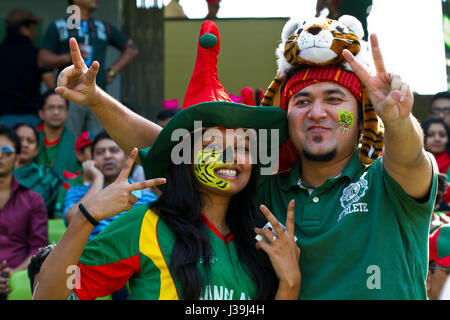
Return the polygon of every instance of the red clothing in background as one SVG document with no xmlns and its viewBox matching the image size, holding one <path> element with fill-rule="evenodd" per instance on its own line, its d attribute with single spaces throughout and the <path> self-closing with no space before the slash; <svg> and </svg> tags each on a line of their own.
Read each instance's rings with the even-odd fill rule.
<svg viewBox="0 0 450 320">
<path fill-rule="evenodd" d="M 28 256 L 36 254 L 39 248 L 47 245 L 48 241 L 48 218 L 46 208 L 42 196 L 36 192 L 21 186 L 15 177 L 13 177 L 10 197 L 2 209 L 0 209 L 0 262 L 6 259 L 8 267 L 13 269 L 20 265 Z"/>
</svg>

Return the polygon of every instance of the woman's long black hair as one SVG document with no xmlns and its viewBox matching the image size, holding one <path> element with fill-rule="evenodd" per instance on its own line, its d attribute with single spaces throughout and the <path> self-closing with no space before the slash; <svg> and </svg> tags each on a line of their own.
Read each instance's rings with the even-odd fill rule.
<svg viewBox="0 0 450 320">
<path fill-rule="evenodd" d="M 171 163 L 164 192 L 151 206 L 151 207 L 177 236 L 171 256 L 170 268 L 181 284 L 182 290 L 182 298 L 187 299 L 198 299 L 202 292 L 202 287 L 207 284 L 207 276 L 205 284 L 197 267 L 197 263 L 202 257 L 206 272 L 209 268 L 209 262 L 212 255 L 212 251 L 208 235 L 200 220 L 201 206 L 200 198 L 196 188 L 196 182 L 193 176 L 190 165 L 184 164 L 175 165 Z M 253 165 L 250 179 L 246 187 L 240 192 L 231 198 L 226 217 L 226 222 L 233 235 L 239 259 L 245 266 L 249 275 L 256 283 L 258 291 L 257 299 L 274 299 L 278 285 L 278 279 L 268 257 L 264 251 L 256 249 L 255 233 L 253 229 L 262 215 L 255 206 L 253 199 L 256 189 L 256 181 L 259 174 L 259 165 Z"/>
</svg>

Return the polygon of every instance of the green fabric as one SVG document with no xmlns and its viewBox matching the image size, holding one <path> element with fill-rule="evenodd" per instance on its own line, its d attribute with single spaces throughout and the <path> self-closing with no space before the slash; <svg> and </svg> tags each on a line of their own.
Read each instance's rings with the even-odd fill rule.
<svg viewBox="0 0 450 320">
<path fill-rule="evenodd" d="M 337 177 L 328 179 L 309 194 L 308 187 L 299 183 L 300 163 L 296 164 L 290 172 L 264 179 L 266 183 L 259 186 L 257 194 L 257 204 L 265 204 L 284 224 L 287 207 L 290 200 L 295 199 L 295 231 L 301 251 L 300 267 L 302 274 L 302 285 L 300 299 L 427 299 L 425 284 L 428 262 L 428 234 L 431 215 L 437 190 L 437 181 L 436 170 L 433 174 L 433 182 L 427 203 L 420 203 L 408 196 L 384 169 L 381 157 L 371 165 L 365 166 L 360 163 L 357 151 L 342 173 Z"/>
<path fill-rule="evenodd" d="M 160 295 L 161 273 L 154 262 L 139 249 L 142 222 L 149 207 L 144 205 L 133 209 L 116 219 L 97 236 L 87 244 L 80 259 L 80 263 L 89 266 L 93 266 L 97 269 L 90 274 L 81 272 L 81 279 L 96 277 L 107 283 L 114 282 L 114 275 L 103 274 L 99 275 L 99 266 L 107 266 L 137 255 L 140 255 L 140 272 L 133 274 L 128 281 L 132 299 L 145 300 L 157 299 Z M 227 243 L 217 236 L 211 229 L 204 225 L 210 239 L 213 252 L 209 275 L 209 283 L 202 290 L 201 299 L 231 299 L 236 300 L 254 298 L 257 293 L 256 285 L 247 273 L 238 258 L 236 248 L 233 240 Z M 167 266 L 170 266 L 171 254 L 175 240 L 175 235 L 163 221 L 159 220 L 157 224 L 157 240 Z M 201 260 L 197 264 L 202 275 L 206 274 Z M 181 289 L 177 279 L 173 279 L 180 297 Z M 91 282 L 89 286 L 91 288 L 97 284 Z M 155 215 L 151 210 L 147 213 Z M 100 282 L 99 287 L 105 288 Z"/>
<path fill-rule="evenodd" d="M 32 300 L 32 297 L 30 281 L 26 270 L 20 270 L 11 274 L 9 281 L 10 292 L 6 300 Z"/>
<path fill-rule="evenodd" d="M 51 169 L 35 163 L 29 163 L 31 164 L 14 169 L 13 174 L 22 186 L 35 191 L 42 195 L 50 218 L 53 214 L 56 196 L 56 190 L 61 186 L 63 179 Z"/>
<path fill-rule="evenodd" d="M 49 244 L 56 244 L 60 239 L 66 230 L 67 229 L 65 225 L 64 220 L 60 219 L 49 219 L 48 222 L 48 240 Z"/>
<path fill-rule="evenodd" d="M 47 147 L 44 144 L 44 131 L 38 131 L 39 135 L 39 143 L 40 149 L 37 157 L 35 161 L 39 164 L 53 169 L 58 174 L 63 176 L 63 170 L 73 173 L 75 173 L 81 169 L 76 157 L 74 144 L 76 140 L 67 128 L 64 128 L 60 141 L 55 146 Z"/>
<path fill-rule="evenodd" d="M 78 186 L 83 185 L 82 176 L 81 174 L 76 177 L 72 179 L 67 179 L 58 189 L 56 193 L 56 197 L 54 207 L 54 217 L 57 218 L 64 218 L 63 214 L 65 199 L 66 194 L 68 190 L 69 189 L 74 186 Z"/>
<path fill-rule="evenodd" d="M 189 133 L 195 129 L 194 122 L 201 121 L 202 127 L 207 128 L 219 126 L 227 128 L 252 128 L 256 130 L 259 137 L 261 129 L 267 130 L 267 149 L 269 150 L 266 155 L 270 155 L 272 139 L 276 139 L 279 149 L 287 137 L 287 123 L 285 111 L 278 107 L 260 107 L 256 108 L 251 106 L 240 104 L 221 101 L 212 101 L 198 104 L 187 108 L 178 113 L 168 121 L 159 134 L 152 146 L 139 151 L 139 156 L 146 175 L 147 179 L 162 177 L 166 177 L 171 157 L 172 148 L 179 143 L 178 137 L 171 137 L 175 130 L 186 129 Z M 258 152 L 260 152 L 261 143 L 258 143 L 257 148 Z M 277 132 L 278 134 L 271 134 Z"/>
<path fill-rule="evenodd" d="M 89 39 L 89 43 L 93 48 L 93 61 L 98 61 L 100 65 L 100 68 L 96 78 L 96 82 L 100 87 L 105 88 L 107 84 L 106 67 L 105 61 L 106 57 L 106 50 L 109 44 L 111 45 L 120 51 L 124 50 L 128 42 L 128 38 L 114 26 L 99 20 L 91 19 L 88 21 L 91 25 L 96 26 L 96 32 L 94 32 L 94 36 L 90 35 Z M 71 37 L 75 37 L 78 44 L 85 43 L 85 38 L 80 36 L 78 30 L 77 32 L 68 30 L 66 19 L 61 19 L 54 22 L 50 23 L 44 36 L 41 48 L 49 50 L 58 55 L 63 54 L 70 53 L 69 43 L 68 39 Z M 62 71 L 63 67 L 59 70 Z"/>
</svg>

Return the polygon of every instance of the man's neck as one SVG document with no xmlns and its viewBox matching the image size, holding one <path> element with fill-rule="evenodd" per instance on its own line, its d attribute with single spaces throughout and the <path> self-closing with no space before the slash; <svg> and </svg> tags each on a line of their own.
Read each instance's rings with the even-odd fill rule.
<svg viewBox="0 0 450 320">
<path fill-rule="evenodd" d="M 81 7 L 80 8 L 80 14 L 81 20 L 89 20 L 91 17 L 91 11 L 88 10 L 88 9 Z"/>
<path fill-rule="evenodd" d="M 311 161 L 307 159 L 303 156 L 301 156 L 301 164 L 300 179 L 307 184 L 317 188 L 321 185 L 329 178 L 335 177 L 342 173 L 342 172 L 350 161 L 354 154 L 352 153 L 340 159 L 334 159 L 330 161 L 326 162 L 321 162 Z"/>
<path fill-rule="evenodd" d="M 54 141 L 60 138 L 62 135 L 64 129 L 64 125 L 63 127 L 55 128 L 50 127 L 46 125 L 44 125 L 44 135 L 46 140 L 49 141 Z"/>
</svg>

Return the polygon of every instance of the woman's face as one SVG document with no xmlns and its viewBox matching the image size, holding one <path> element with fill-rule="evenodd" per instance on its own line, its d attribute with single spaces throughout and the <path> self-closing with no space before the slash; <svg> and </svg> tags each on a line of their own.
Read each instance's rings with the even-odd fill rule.
<svg viewBox="0 0 450 320">
<path fill-rule="evenodd" d="M 425 149 L 433 154 L 439 154 L 445 151 L 449 138 L 446 131 L 444 126 L 440 123 L 432 123 L 429 127 L 427 133 L 425 141 Z"/>
<path fill-rule="evenodd" d="M 227 195 L 231 196 L 238 193 L 243 190 L 249 181 L 251 175 L 252 165 L 252 158 L 250 150 L 250 145 L 254 139 L 249 137 L 251 132 L 240 129 L 223 129 L 213 128 L 208 130 L 203 134 L 203 138 L 194 143 L 193 162 L 193 169 L 194 175 L 198 183 L 199 192 L 205 192 L 211 194 Z"/>
<path fill-rule="evenodd" d="M 31 163 L 37 155 L 39 151 L 38 141 L 37 140 L 33 130 L 27 126 L 22 126 L 18 128 L 17 127 L 16 131 L 21 141 L 21 152 L 18 156 L 18 162 L 24 165 Z"/>
</svg>

